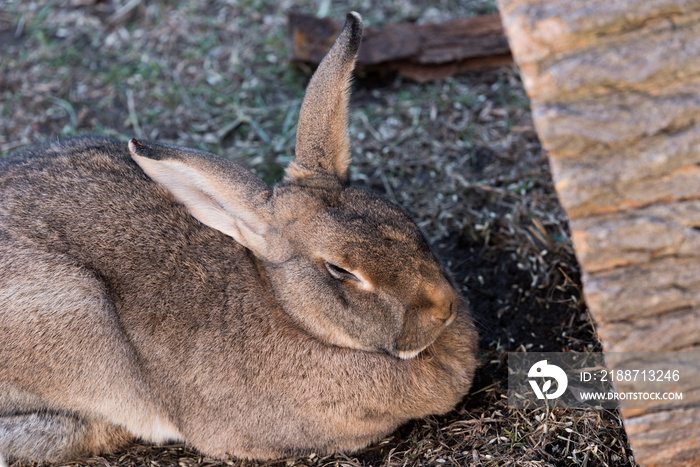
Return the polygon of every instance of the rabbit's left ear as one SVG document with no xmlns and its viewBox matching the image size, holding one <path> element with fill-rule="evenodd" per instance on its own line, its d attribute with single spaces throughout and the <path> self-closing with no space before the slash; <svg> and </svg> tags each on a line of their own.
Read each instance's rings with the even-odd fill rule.
<svg viewBox="0 0 700 467">
<path fill-rule="evenodd" d="M 174 198 L 185 206 L 191 215 L 204 224 L 229 236 L 261 258 L 274 262 L 283 262 L 289 256 L 289 246 L 270 225 L 272 192 L 263 181 L 241 166 L 220 157 L 205 152 L 157 143 L 131 139 L 128 144 L 131 156 L 151 179 L 168 190 Z"/>
<path fill-rule="evenodd" d="M 299 178 L 314 172 L 328 173 L 334 175 L 343 182 L 347 182 L 347 173 L 350 162 L 350 148 L 348 132 L 348 89 L 355 60 L 362 39 L 363 29 L 362 18 L 357 12 L 351 12 L 347 16 L 344 28 L 314 74 L 309 84 L 301 107 L 296 139 L 295 159 L 288 167 L 286 173 L 289 178 Z"/>
</svg>

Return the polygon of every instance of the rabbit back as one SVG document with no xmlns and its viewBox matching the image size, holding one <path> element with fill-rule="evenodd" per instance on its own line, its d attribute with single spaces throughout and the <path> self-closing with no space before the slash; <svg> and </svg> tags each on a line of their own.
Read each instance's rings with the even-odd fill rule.
<svg viewBox="0 0 700 467">
<path fill-rule="evenodd" d="M 99 445 L 103 444 L 96 433 L 117 433 L 120 444 L 133 435 L 156 441 L 182 438 L 162 407 L 160 398 L 145 373 L 142 355 L 138 354 L 124 321 L 117 311 L 119 291 L 129 286 L 110 270 L 103 268 L 103 257 L 126 252 L 117 227 L 105 238 L 114 213 L 105 212 L 106 206 L 127 202 L 119 198 L 132 180 L 120 174 L 138 173 L 120 156 L 125 146 L 98 139 L 79 139 L 31 149 L 4 161 L 0 170 L 0 287 L 0 333 L 3 337 L 0 353 L 0 417 L 33 414 L 26 422 L 25 431 L 37 426 L 37 434 L 46 431 L 41 424 L 86 430 L 86 436 Z M 91 417 L 109 419 L 110 423 L 99 422 L 96 426 L 128 426 L 131 433 L 128 437 L 117 429 L 92 429 Z M 47 441 L 43 457 L 51 457 L 57 443 Z M 109 182 L 112 177 L 122 178 L 119 185 Z M 147 262 L 141 262 L 143 272 L 148 274 Z M 11 438 L 0 435 L 0 454 L 3 441 Z M 32 443 L 39 449 L 43 447 L 35 439 Z M 114 255 L 110 261 L 117 268 Z M 55 412 L 55 417 L 41 416 Z M 131 202 L 139 196 L 129 195 Z"/>
</svg>

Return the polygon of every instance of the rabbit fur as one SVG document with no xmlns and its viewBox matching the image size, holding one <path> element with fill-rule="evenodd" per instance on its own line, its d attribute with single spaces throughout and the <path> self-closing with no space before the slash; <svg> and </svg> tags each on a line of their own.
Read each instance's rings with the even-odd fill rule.
<svg viewBox="0 0 700 467">
<path fill-rule="evenodd" d="M 348 186 L 350 155 L 347 127 L 348 83 L 363 33 L 359 14 L 349 13 L 345 27 L 310 82 L 300 113 L 295 160 L 288 166 L 284 180 L 273 189 L 239 165 L 201 151 L 133 139 L 128 144 L 100 138 L 78 138 L 28 148 L 0 163 L 0 456 L 6 460 L 64 460 L 116 450 L 137 438 L 153 442 L 180 441 L 216 458 L 270 459 L 315 452 L 356 451 L 381 438 L 408 420 L 451 410 L 469 390 L 474 371 L 477 338 L 467 307 L 432 254 L 417 227 L 402 210 L 383 197 Z"/>
</svg>

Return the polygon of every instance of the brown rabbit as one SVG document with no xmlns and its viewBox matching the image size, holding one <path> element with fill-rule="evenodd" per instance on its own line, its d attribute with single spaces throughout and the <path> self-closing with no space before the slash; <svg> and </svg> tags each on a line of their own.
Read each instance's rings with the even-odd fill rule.
<svg viewBox="0 0 700 467">
<path fill-rule="evenodd" d="M 202 151 L 134 140 L 127 144 L 96 138 L 82 138 L 26 149 L 0 164 L 0 454 L 7 460 L 61 460 L 114 450 L 136 437 L 151 442 L 184 441 L 209 456 L 266 459 L 316 452 L 355 451 L 380 438 L 408 420 L 451 410 L 469 390 L 475 366 L 476 334 L 465 305 L 432 255 L 418 228 L 404 212 L 383 197 L 348 186 L 347 87 L 363 32 L 360 15 L 350 12 L 344 29 L 310 82 L 301 110 L 294 160 L 287 169 L 285 179 L 272 190 L 243 167 Z"/>
</svg>

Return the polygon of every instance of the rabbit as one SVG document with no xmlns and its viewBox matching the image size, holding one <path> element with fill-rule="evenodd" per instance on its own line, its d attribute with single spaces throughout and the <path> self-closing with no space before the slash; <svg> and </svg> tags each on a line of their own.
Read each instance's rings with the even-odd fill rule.
<svg viewBox="0 0 700 467">
<path fill-rule="evenodd" d="M 350 154 L 347 121 L 348 87 L 362 35 L 362 18 L 356 12 L 348 13 L 345 26 L 310 81 L 300 110 L 295 153 L 282 181 L 272 189 L 245 168 L 208 152 L 134 139 L 125 143 L 97 137 L 80 137 L 24 149 L 0 163 L 0 452 L 5 462 L 69 460 L 118 450 L 137 439 L 155 443 L 184 442 L 209 457 L 267 460 L 313 453 L 355 452 L 384 437 L 409 420 L 450 411 L 468 393 L 476 366 L 477 335 L 468 307 L 429 248 L 421 232 L 404 211 L 380 195 L 352 187 L 347 179 Z"/>
</svg>

